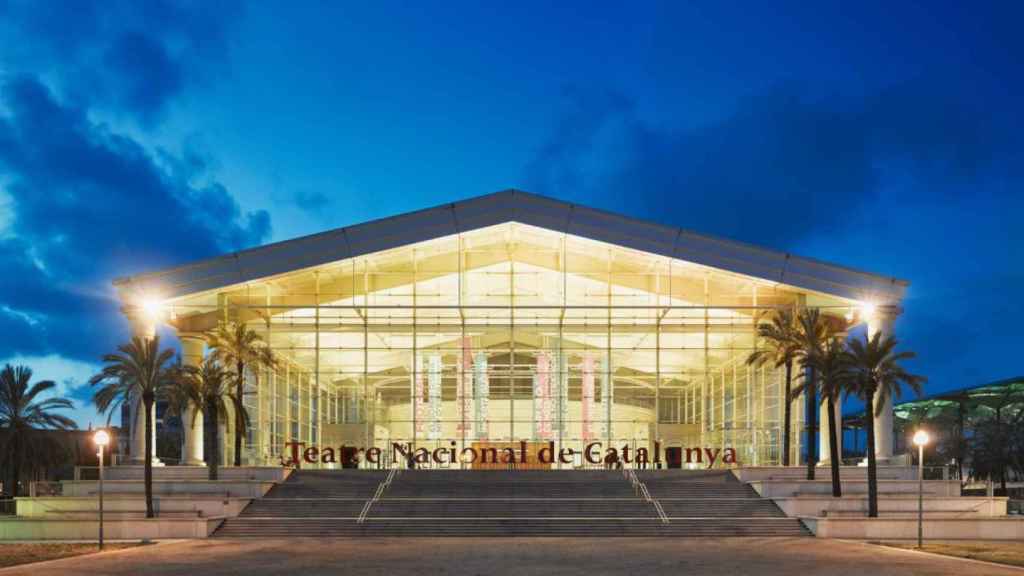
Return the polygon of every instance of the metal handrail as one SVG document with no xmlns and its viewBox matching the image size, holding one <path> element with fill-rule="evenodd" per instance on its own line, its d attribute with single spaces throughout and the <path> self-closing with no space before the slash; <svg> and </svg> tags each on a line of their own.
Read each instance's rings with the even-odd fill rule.
<svg viewBox="0 0 1024 576">
<path fill-rule="evenodd" d="M 658 500 L 652 497 L 651 502 L 655 509 L 658 514 L 660 519 L 663 524 L 668 524 L 670 523 L 669 519 L 662 506 Z"/>
<path fill-rule="evenodd" d="M 626 478 L 630 481 L 636 492 L 647 502 L 651 503 L 655 510 L 662 524 L 669 524 L 670 522 L 668 517 L 659 501 L 651 495 L 644 482 L 640 480 L 631 468 L 625 474 Z"/>
<path fill-rule="evenodd" d="M 385 479 L 378 485 L 377 489 L 371 499 L 366 502 L 357 520 L 357 524 L 363 524 L 373 504 L 380 499 L 386 489 L 400 472 L 400 468 L 392 468 Z"/>
</svg>

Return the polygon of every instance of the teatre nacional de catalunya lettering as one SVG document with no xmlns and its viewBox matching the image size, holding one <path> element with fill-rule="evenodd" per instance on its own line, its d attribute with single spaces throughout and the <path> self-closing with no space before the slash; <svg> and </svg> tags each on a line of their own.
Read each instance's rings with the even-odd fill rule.
<svg viewBox="0 0 1024 576">
<path fill-rule="evenodd" d="M 414 448 L 410 442 L 404 444 L 395 442 L 391 444 L 391 461 L 411 461 L 417 464 L 469 464 L 480 463 L 503 464 L 525 464 L 530 462 L 529 443 L 521 441 L 518 449 L 509 446 L 501 447 L 484 447 L 468 446 L 458 449 L 456 441 L 451 441 L 450 446 L 432 448 Z M 374 465 L 379 462 L 385 450 L 378 447 L 350 447 L 343 445 L 336 450 L 332 447 L 320 447 L 300 442 L 285 442 L 288 459 L 281 458 L 282 466 L 299 466 L 303 463 L 339 463 L 339 453 L 354 464 L 364 460 Z M 603 448 L 602 442 L 591 442 L 581 452 L 588 463 L 597 465 L 618 463 L 657 464 L 662 462 L 660 443 L 654 442 L 653 459 L 647 447 L 631 448 L 627 443 L 620 448 L 613 447 Z M 723 449 L 691 447 L 681 450 L 686 463 L 704 463 L 709 469 L 720 459 L 723 464 L 737 464 L 736 449 L 729 447 Z M 544 464 L 561 463 L 570 465 L 578 452 L 573 448 L 562 448 L 556 451 L 555 442 L 551 441 L 546 446 L 536 451 L 534 461 Z"/>
</svg>

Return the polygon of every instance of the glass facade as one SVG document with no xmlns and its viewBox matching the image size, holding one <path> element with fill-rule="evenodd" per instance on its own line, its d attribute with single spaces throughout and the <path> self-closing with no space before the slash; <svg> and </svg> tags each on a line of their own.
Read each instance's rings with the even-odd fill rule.
<svg viewBox="0 0 1024 576">
<path fill-rule="evenodd" d="M 176 329 L 183 333 L 201 333 L 221 321 L 244 322 L 268 342 L 281 363 L 275 371 L 249 375 L 247 405 L 253 424 L 242 459 L 249 464 L 276 464 L 287 440 L 334 446 L 390 447 L 393 441 L 428 448 L 520 441 L 552 443 L 580 451 L 591 441 L 617 447 L 684 447 L 735 448 L 739 462 L 756 466 L 780 463 L 784 373 L 771 367 L 749 367 L 745 359 L 759 344 L 754 325 L 760 311 L 799 304 L 842 317 L 856 304 L 852 301 L 523 224 L 507 223 L 267 278 L 215 292 L 191 295 L 168 302 Z M 803 406 L 798 398 L 793 404 L 794 456 L 798 453 Z M 587 465 L 580 457 L 568 467 Z"/>
</svg>

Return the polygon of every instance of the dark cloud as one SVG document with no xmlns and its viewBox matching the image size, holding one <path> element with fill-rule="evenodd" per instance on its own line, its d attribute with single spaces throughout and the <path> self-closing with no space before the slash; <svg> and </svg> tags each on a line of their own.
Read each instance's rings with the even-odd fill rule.
<svg viewBox="0 0 1024 576">
<path fill-rule="evenodd" d="M 616 207 L 629 197 L 631 212 L 682 226 L 784 248 L 809 235 L 846 226 L 853 210 L 882 200 L 896 178 L 912 178 L 914 195 L 939 199 L 973 193 L 979 180 L 1019 176 L 1022 156 L 1020 117 L 999 115 L 976 96 L 976 83 L 986 82 L 962 71 L 909 81 L 856 101 L 835 97 L 807 96 L 798 84 L 786 84 L 739 102 L 734 113 L 722 120 L 685 130 L 664 129 L 640 120 L 631 101 L 620 94 L 573 89 L 569 94 L 569 107 L 544 146 L 527 167 L 526 188 Z"/>
<path fill-rule="evenodd" d="M 7 238 L 0 240 L 0 265 L 14 281 L 0 284 L 0 300 L 8 309 L 0 312 L 0 355 L 58 353 L 72 358 L 93 359 L 122 337 L 123 330 L 109 284 L 112 277 L 164 265 L 169 265 L 257 244 L 269 237 L 270 219 L 266 211 L 244 214 L 226 189 L 203 172 L 205 163 L 193 154 L 185 154 L 183 160 L 164 150 L 156 157 L 131 138 L 90 121 L 84 109 L 61 103 L 50 90 L 33 77 L 9 79 L 0 92 L 0 153 L 0 169 L 5 177 L 5 191 L 12 199 L 14 216 Z"/>
<path fill-rule="evenodd" d="M 318 191 L 300 190 L 293 194 L 291 199 L 296 206 L 305 212 L 316 215 L 322 214 L 322 211 L 332 203 L 332 199 L 322 192 Z"/>
<path fill-rule="evenodd" d="M 123 338 L 125 331 L 109 281 L 114 277 L 258 244 L 269 236 L 270 218 L 265 211 L 243 214 L 231 194 L 209 174 L 211 158 L 187 144 L 178 152 L 152 148 L 97 119 L 104 118 L 152 129 L 161 122 L 169 105 L 187 90 L 227 74 L 228 30 L 241 11 L 234 1 L 213 3 L 61 1 L 0 1 L 0 160 L 0 187 L 11 213 L 0 236 L 0 265 L 12 281 L 0 283 L 0 356 L 57 354 L 92 361 Z"/>
<path fill-rule="evenodd" d="M 921 353 L 913 367 L 931 378 L 930 391 L 959 387 L 1020 373 L 1012 346 L 1024 317 L 1018 294 L 1024 257 L 1024 230 L 1018 222 L 1024 207 L 1024 128 L 1020 108 L 999 82 L 967 69 L 954 69 L 900 83 L 856 99 L 816 95 L 792 83 L 744 100 L 724 119 L 688 129 L 670 130 L 641 121 L 633 103 L 623 96 L 595 91 L 570 91 L 568 109 L 527 169 L 526 188 L 664 222 L 908 279 L 911 285 L 898 331 L 904 345 Z"/>
<path fill-rule="evenodd" d="M 74 381 L 69 379 L 64 381 L 65 392 L 64 397 L 73 401 L 77 407 L 83 407 L 88 406 L 92 403 L 94 394 L 97 389 L 87 383 L 77 385 Z"/>
<path fill-rule="evenodd" d="M 0 48 L 7 55 L 3 62 L 7 71 L 17 73 L 40 73 L 70 101 L 131 116 L 145 125 L 153 125 L 170 102 L 187 88 L 226 73 L 227 31 L 242 12 L 237 2 L 168 2 L 157 0 L 143 2 L 86 0 L 72 2 L 11 0 L 0 4 Z"/>
</svg>

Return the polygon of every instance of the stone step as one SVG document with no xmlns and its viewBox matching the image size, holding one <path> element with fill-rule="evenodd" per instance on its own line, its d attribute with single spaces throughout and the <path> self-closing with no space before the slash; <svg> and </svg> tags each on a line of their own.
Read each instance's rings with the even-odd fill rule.
<svg viewBox="0 0 1024 576">
<path fill-rule="evenodd" d="M 253 502 L 239 517 L 226 520 L 214 535 L 221 537 L 358 536 L 590 536 L 797 536 L 809 534 L 798 520 L 785 517 L 773 501 L 761 499 L 751 487 L 720 471 L 703 472 L 649 471 L 641 474 L 654 498 L 659 498 L 670 523 L 661 523 L 653 502 L 643 500 L 620 471 L 418 471 L 401 472 L 371 506 L 363 524 L 356 521 L 385 475 L 362 475 L 340 471 L 294 472 L 288 481 L 274 487 L 265 498 Z"/>
<path fill-rule="evenodd" d="M 754 518 L 724 520 L 720 519 L 679 519 L 670 521 L 667 525 L 655 520 L 616 520 L 512 519 L 432 520 L 386 519 L 368 520 L 360 525 L 353 519 L 311 520 L 307 519 L 256 519 L 234 518 L 226 521 L 215 536 L 222 537 L 389 536 L 613 536 L 801 536 L 809 534 L 798 520 L 787 518 L 774 519 Z"/>
</svg>

